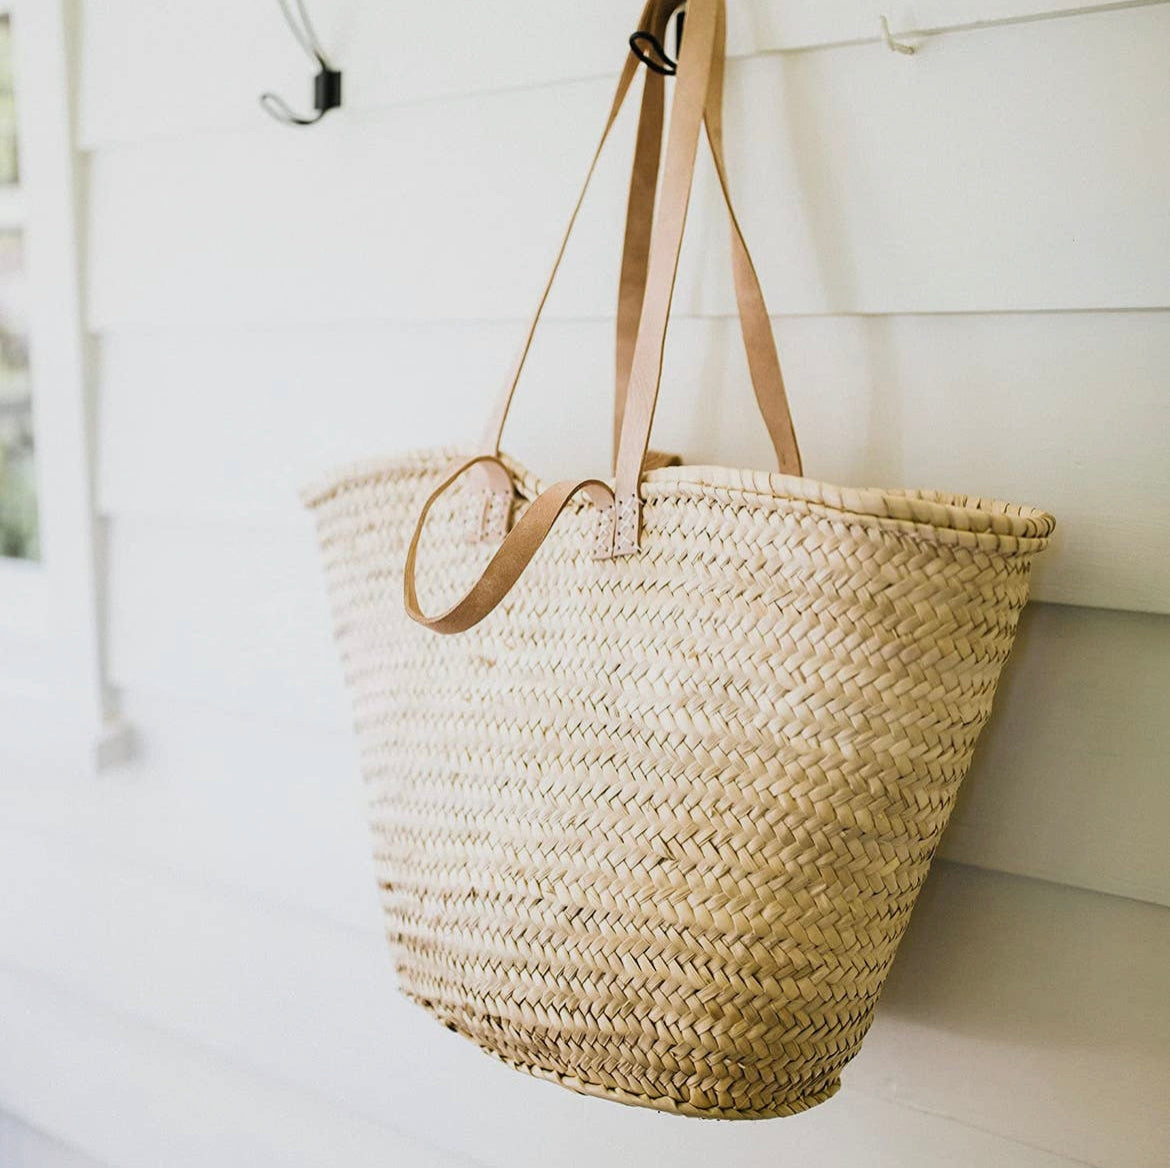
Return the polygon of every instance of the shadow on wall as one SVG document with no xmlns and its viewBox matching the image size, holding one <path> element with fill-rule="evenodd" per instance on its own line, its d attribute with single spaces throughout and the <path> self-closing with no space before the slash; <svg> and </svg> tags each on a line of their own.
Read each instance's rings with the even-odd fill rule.
<svg viewBox="0 0 1170 1168">
<path fill-rule="evenodd" d="M 936 864 L 923 890 L 878 1007 L 876 1021 L 857 1060 L 845 1071 L 845 1083 L 937 1114 L 981 1116 L 996 1131 L 1094 1164 L 1161 1165 L 1170 1142 L 1170 1116 L 1164 1102 L 1170 1095 L 1170 1010 L 1166 1009 L 1165 972 L 1170 966 L 1170 914 L 1160 906 L 942 862 Z"/>
<path fill-rule="evenodd" d="M 977 1036 L 1052 1047 L 1102 1046 L 1146 1049 L 1164 1059 L 1170 1036 L 1170 1018 L 1161 981 L 1170 965 L 1170 927 L 1163 907 L 1036 881 L 1029 882 L 1027 897 L 1018 896 L 1019 879 L 940 861 L 923 890 L 882 996 L 882 1013 Z"/>
</svg>

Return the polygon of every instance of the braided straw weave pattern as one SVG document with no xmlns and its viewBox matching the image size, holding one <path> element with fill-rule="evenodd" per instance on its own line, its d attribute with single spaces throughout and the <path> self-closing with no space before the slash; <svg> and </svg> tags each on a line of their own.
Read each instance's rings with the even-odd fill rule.
<svg viewBox="0 0 1170 1168">
<path fill-rule="evenodd" d="M 585 501 L 564 515 L 511 594 L 480 625 L 457 637 L 436 636 L 403 614 L 402 559 L 421 503 L 451 460 L 443 451 L 345 470 L 305 495 L 317 518 L 341 655 L 354 706 L 386 921 L 403 990 L 449 1025 L 510 1064 L 584 1092 L 692 1115 L 747 1118 L 795 1114 L 831 1096 L 860 1043 L 984 721 L 1025 600 L 1032 557 L 1045 546 L 1054 521 L 1034 509 L 934 493 L 841 489 L 807 479 L 715 468 L 665 468 L 645 475 L 642 553 L 601 563 L 590 557 L 598 511 Z M 456 599 L 491 551 L 467 542 L 471 489 L 450 491 L 431 514 L 420 553 L 420 593 L 431 610 Z M 539 486 L 517 468 L 518 509 Z"/>
</svg>

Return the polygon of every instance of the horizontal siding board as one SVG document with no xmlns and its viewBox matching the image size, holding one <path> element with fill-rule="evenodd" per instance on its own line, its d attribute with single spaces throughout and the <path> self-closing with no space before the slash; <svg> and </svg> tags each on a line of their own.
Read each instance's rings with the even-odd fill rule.
<svg viewBox="0 0 1170 1168">
<path fill-rule="evenodd" d="M 62 697 L 61 677 L 64 671 L 59 665 L 54 676 L 48 679 L 35 677 L 40 670 L 30 670 L 29 677 L 21 679 L 14 668 L 11 676 L 0 676 L 0 776 L 14 766 L 49 772 L 59 769 L 70 774 L 90 773 L 94 767 L 102 745 L 79 721 L 75 705 Z"/>
<path fill-rule="evenodd" d="M 334 730 L 350 723 L 316 554 L 307 531 L 298 538 L 287 531 L 177 524 L 167 530 L 162 542 L 115 536 L 110 549 L 109 673 L 112 684 L 118 685 L 146 676 L 227 710 L 269 712 L 288 721 Z"/>
<path fill-rule="evenodd" d="M 271 1079 L 240 1070 L 187 1041 L 165 1034 L 130 1015 L 102 1010 L 85 997 L 55 987 L 52 978 L 11 969 L 0 965 L 0 1011 L 4 1019 L 4 1042 L 0 1044 L 0 1099 L 42 1127 L 115 1168 L 233 1168 L 242 1164 L 254 1168 L 369 1168 L 402 1165 L 412 1168 L 473 1168 L 474 1161 L 440 1152 L 377 1124 L 351 1115 Z M 48 1168 L 40 1160 L 27 1168 Z"/>
<path fill-rule="evenodd" d="M 1165 824 L 1170 821 L 1170 786 L 1165 781 L 1170 732 L 1163 709 L 1170 686 L 1170 619 L 1056 606 L 1032 605 L 1022 617 L 1020 639 L 1005 672 L 996 711 L 984 734 L 943 852 L 965 862 L 1170 904 L 1170 856 L 1165 847 Z M 285 723 L 320 729 L 330 740 L 304 762 L 279 749 L 280 732 L 219 726 L 223 739 L 197 753 L 229 791 L 266 763 L 278 777 L 288 765 L 309 784 L 354 774 L 354 760 L 347 746 L 348 714 L 317 591 L 309 572 L 298 582 L 272 580 L 246 549 L 249 542 L 268 563 L 273 557 L 264 541 L 240 536 L 238 570 L 250 589 L 233 596 L 232 605 L 199 614 L 197 597 L 214 592 L 217 582 L 190 571 L 164 576 L 159 564 L 184 549 L 198 559 L 198 542 L 182 529 L 170 541 L 155 535 L 126 559 L 128 532 L 115 539 L 115 581 L 125 569 L 131 582 L 118 586 L 111 644 L 112 677 L 125 688 Z M 180 763 L 185 746 L 167 748 L 168 763 L 192 783 L 207 781 Z M 198 739 L 181 718 L 173 732 L 165 721 L 154 733 L 176 733 L 180 744 Z"/>
<path fill-rule="evenodd" d="M 1165 197 L 1170 181 L 1170 139 L 1162 131 L 1170 90 L 1162 49 L 1170 35 L 1170 5 L 1069 21 L 1056 21 L 940 39 L 937 50 L 907 65 L 863 45 L 789 57 L 756 57 L 732 63 L 728 77 L 729 167 L 771 307 L 779 314 L 934 312 L 1163 307 L 1170 305 L 1170 224 Z M 128 323 L 296 323 L 327 320 L 516 318 L 529 313 L 602 119 L 610 81 L 595 80 L 396 109 L 371 118 L 329 120 L 305 135 L 267 127 L 97 150 L 90 162 L 89 321 L 97 330 Z M 575 317 L 612 313 L 630 125 L 627 121 L 587 209 L 553 310 Z M 683 312 L 724 315 L 733 307 L 725 225 L 709 164 L 703 159 L 676 302 Z"/>
<path fill-rule="evenodd" d="M 192 1044 L 112 1014 L 32 979 L 0 971 L 0 1007 L 18 1022 L 9 1028 L 11 1060 L 0 1055 L 0 1087 L 45 1122 L 94 1148 L 119 1157 L 109 1168 L 206 1168 L 207 1164 L 283 1168 L 345 1164 L 347 1168 L 468 1168 L 491 1163 L 433 1151 L 385 1132 L 378 1124 L 349 1117 L 270 1080 L 227 1067 Z M 1079 1163 L 960 1124 L 857 1093 L 850 1118 L 828 1137 L 808 1119 L 788 1120 L 783 1144 L 815 1158 L 824 1168 L 851 1168 L 878 1149 L 887 1163 L 903 1168 L 934 1168 L 939 1164 L 996 1164 L 998 1168 L 1075 1168 Z M 548 1135 L 538 1141 L 546 1156 L 540 1168 L 592 1168 L 595 1163 L 572 1141 Z M 448 1138 L 449 1123 L 428 1110 L 411 1117 L 418 1127 L 428 1127 L 439 1140 Z M 460 1127 L 474 1122 L 475 1113 L 462 1096 L 455 1112 Z M 537 1112 L 533 1123 L 513 1123 L 514 1138 L 544 1126 Z M 94 1067 L 131 1067 L 123 1076 L 93 1073 Z M 81 1099 L 81 1106 L 62 1107 L 62 1099 Z"/>
<path fill-rule="evenodd" d="M 775 1163 L 775 1156 L 815 1155 L 818 1163 L 846 1166 L 864 1161 L 927 1167 L 941 1162 L 1045 1165 L 1068 1159 L 1135 1168 L 1159 1165 L 1165 1128 L 1155 1114 L 1169 1082 L 1161 973 L 1170 954 L 1170 914 L 1160 908 L 942 865 L 901 951 L 875 1026 L 836 1101 L 783 1124 L 698 1125 L 584 1098 L 511 1072 L 435 1024 L 393 992 L 390 965 L 380 937 L 319 925 L 139 870 L 80 840 L 13 837 L 5 835 L 0 865 L 61 912 L 53 924 L 10 903 L 3 907 L 2 945 L 17 947 L 26 969 L 51 971 L 63 990 L 82 993 L 103 1008 L 172 1030 L 256 1075 L 278 1079 L 457 1155 L 508 1168 L 629 1162 L 697 1165 L 719 1160 L 750 1168 Z M 982 1132 L 954 1126 L 913 1127 L 939 1111 Z M 1124 978 L 1128 989 L 1102 1009 L 1098 1000 Z M 1077 937 L 1098 936 L 1105 943 L 1075 954 Z M 1069 1046 L 1093 1052 L 1093 1059 L 1066 1059 Z M 1129 951 L 1111 942 L 1135 935 L 1142 941 Z"/>
<path fill-rule="evenodd" d="M 1151 0 L 1120 0 L 1114 3 L 1077 0 L 1062 3 L 1051 0 L 894 0 L 824 0 L 814 5 L 795 0 L 728 0 L 729 22 L 743 26 L 738 33 L 729 34 L 731 51 L 738 54 L 826 47 L 857 41 L 884 41 L 880 20 L 886 15 L 895 38 L 984 29 L 997 25 L 1048 19 L 1070 19 L 1080 15 L 1131 8 Z"/>
<path fill-rule="evenodd" d="M 596 76 L 616 69 L 640 7 L 634 0 L 593 0 L 588 6 L 527 0 L 496 0 L 490 5 L 400 3 L 359 5 L 341 0 L 317 0 L 312 16 L 325 46 L 345 77 L 345 116 L 395 105 Z M 272 7 L 211 0 L 185 10 L 127 0 L 86 0 L 81 139 L 89 149 L 110 143 L 245 126 L 269 126 L 255 101 L 260 91 L 273 90 L 308 108 L 310 68 Z M 1127 7 L 1078 0 L 881 0 L 819 0 L 731 0 L 729 7 L 729 52 L 739 56 L 868 40 L 876 53 L 882 13 L 896 30 L 941 30 L 1085 9 Z"/>
<path fill-rule="evenodd" d="M 1037 605 L 1028 610 L 997 696 L 993 720 L 980 741 L 974 764 L 942 846 L 943 854 L 957 860 L 1170 904 L 1170 865 L 1165 840 L 1170 817 L 1170 731 L 1166 730 L 1170 674 L 1170 621 L 1166 617 Z"/>
<path fill-rule="evenodd" d="M 1135 912 L 1116 911 L 1123 902 L 1035 882 L 1024 891 L 1014 880 L 943 865 L 938 879 L 927 883 L 882 999 L 888 1024 L 870 1034 L 872 1065 L 887 1072 L 889 1095 L 940 1115 L 999 1116 L 1020 1107 L 1014 1127 L 995 1123 L 995 1129 L 1042 1146 L 1059 1148 L 1102 1168 L 1159 1164 L 1170 1144 L 1170 1113 L 1154 1100 L 1170 1087 L 1170 1045 L 1163 1029 L 1170 1017 L 1164 1009 L 1170 916 L 1165 908 L 1133 904 Z M 956 1033 L 965 1035 L 971 1044 L 963 1051 L 950 1046 Z M 1078 1120 L 1067 1109 L 1079 1100 L 1085 1118 Z M 1115 1137 L 1106 1130 L 1125 1115 Z M 1071 1138 L 1066 1143 L 1060 1131 L 1067 1123 Z M 1139 1094 L 1128 1102 L 1123 1097 L 1130 1088 Z"/>
<path fill-rule="evenodd" d="M 0 1163 L 7 1168 L 107 1168 L 90 1157 L 22 1123 L 12 1115 L 0 1114 Z"/>
<path fill-rule="evenodd" d="M 871 318 L 783 318 L 775 324 L 808 475 L 834 482 L 945 489 L 1040 505 L 1058 517 L 1058 538 L 1039 562 L 1032 595 L 1043 601 L 1170 613 L 1170 399 L 1164 383 L 1170 364 L 1170 313 Z M 114 517 L 148 515 L 214 522 L 297 523 L 297 487 L 331 465 L 431 445 L 461 445 L 475 440 L 521 332 L 520 323 L 235 330 L 218 334 L 213 345 L 200 329 L 116 330 L 101 338 L 100 506 Z M 612 323 L 550 321 L 539 335 L 506 436 L 506 445 L 548 478 L 597 473 L 608 465 Z M 769 467 L 774 459 L 753 403 L 737 327 L 731 320 L 684 319 L 672 328 L 654 443 L 698 463 Z"/>
<path fill-rule="evenodd" d="M 17 769 L 23 781 L 0 784 L 0 822 L 38 834 L 59 827 L 74 832 L 96 831 L 110 851 L 181 879 L 206 881 L 222 889 L 284 906 L 292 914 L 311 913 L 358 930 L 381 931 L 362 789 L 350 730 L 329 731 L 277 718 L 228 710 L 160 693 L 130 690 L 120 693 L 120 704 L 136 735 L 133 757 L 104 775 L 102 784 L 66 780 L 56 771 Z"/>
</svg>

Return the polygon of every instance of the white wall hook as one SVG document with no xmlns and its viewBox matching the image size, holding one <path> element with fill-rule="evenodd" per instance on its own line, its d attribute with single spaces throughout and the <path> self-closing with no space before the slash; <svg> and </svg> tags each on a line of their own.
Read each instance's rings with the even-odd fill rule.
<svg viewBox="0 0 1170 1168">
<path fill-rule="evenodd" d="M 885 15 L 880 15 L 882 37 L 887 48 L 894 52 L 906 55 L 915 55 L 917 47 L 894 39 L 890 29 L 888 20 Z"/>
</svg>

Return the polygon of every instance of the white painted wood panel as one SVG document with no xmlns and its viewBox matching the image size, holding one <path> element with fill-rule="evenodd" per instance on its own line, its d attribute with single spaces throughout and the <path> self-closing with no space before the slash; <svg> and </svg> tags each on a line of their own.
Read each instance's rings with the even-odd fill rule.
<svg viewBox="0 0 1170 1168">
<path fill-rule="evenodd" d="M 495 0 L 491 5 L 394 3 L 360 4 L 353 0 L 317 0 L 310 11 L 325 46 L 344 75 L 345 103 L 345 117 L 391 105 L 589 77 L 616 70 L 641 6 L 634 0 L 593 0 L 588 5 L 542 0 Z M 183 9 L 128 0 L 87 0 L 81 139 L 88 148 L 124 141 L 259 124 L 264 117 L 255 101 L 261 90 L 275 89 L 297 105 L 309 108 L 311 67 L 286 31 L 273 5 L 211 0 Z M 943 31 L 1080 10 L 1129 8 L 1134 3 L 1093 3 L 1087 0 L 860 0 L 730 0 L 729 51 L 736 56 L 864 41 L 877 53 L 881 14 L 898 34 L 918 41 L 921 30 Z"/>
<path fill-rule="evenodd" d="M 306 521 L 298 534 L 278 528 L 181 523 L 158 530 L 152 525 L 118 525 L 111 534 L 110 562 L 109 666 L 112 683 L 119 686 L 153 679 L 157 689 L 231 711 L 265 713 L 292 723 L 334 730 L 351 724 L 332 635 L 331 619 L 321 585 L 319 561 Z"/>
<path fill-rule="evenodd" d="M 52 770 L 39 770 L 16 782 L 8 765 L 0 790 L 0 820 L 14 829 L 43 833 L 59 827 L 75 834 L 98 834 L 110 851 L 138 865 L 282 905 L 294 915 L 309 913 L 367 932 L 381 931 L 361 782 L 349 727 L 330 732 L 253 711 L 234 712 L 192 700 L 134 690 L 122 692 L 122 709 L 136 731 L 135 754 L 127 764 L 109 770 L 98 784 L 65 781 Z"/>
<path fill-rule="evenodd" d="M 51 742 L 59 753 L 73 752 L 61 763 L 91 773 L 113 729 L 100 678 L 100 639 L 92 487 L 93 478 L 86 378 L 86 347 L 81 306 L 80 188 L 72 120 L 75 76 L 69 5 L 60 0 L 10 1 L 4 4 L 5 35 L 6 135 L 19 144 L 19 173 L 6 175 L 7 209 L 12 212 L 12 191 L 21 213 L 4 224 L 20 241 L 20 259 L 7 277 L 15 281 L 4 294 L 5 336 L 26 353 L 35 425 L 35 488 L 39 551 L 35 568 L 0 560 L 0 624 L 15 624 L 22 636 L 40 636 L 39 664 L 55 667 L 49 686 L 52 724 L 66 729 Z M 0 640 L 0 671 L 5 663 L 5 646 Z M 11 94 L 17 93 L 14 119 Z"/>
<path fill-rule="evenodd" d="M 874 1027 L 867 1056 L 892 1098 L 909 1101 L 937 1115 L 996 1117 L 995 1129 L 1040 1146 L 1065 1149 L 1090 1164 L 1131 1168 L 1163 1163 L 1170 1143 L 1170 1113 L 1162 1103 L 1170 1094 L 1170 1042 L 1165 1032 L 1170 911 L 1040 883 L 1021 886 L 1014 880 L 943 864 L 936 880 L 928 881 L 886 989 L 882 1029 Z M 1070 1105 L 1083 1113 L 1079 1121 L 1068 1111 Z M 1110 1135 L 1114 1120 L 1123 1124 Z"/>
<path fill-rule="evenodd" d="M 785 57 L 756 57 L 733 63 L 728 75 L 729 167 L 772 310 L 778 314 L 936 312 L 1157 307 L 1170 305 L 1169 137 L 1163 132 L 1170 88 L 1162 47 L 1170 40 L 1170 4 L 944 38 L 910 65 L 864 45 Z M 128 323 L 314 322 L 359 319 L 497 319 L 528 314 L 603 117 L 610 81 L 595 80 L 398 108 L 373 118 L 328 120 L 307 133 L 267 126 L 98 150 L 91 159 L 89 322 L 97 329 Z M 554 310 L 572 316 L 608 315 L 613 306 L 627 149 L 607 160 Z M 724 223 L 705 158 L 678 295 L 679 310 L 719 315 L 732 309 Z"/>
<path fill-rule="evenodd" d="M 74 772 L 92 773 L 95 747 L 114 746 L 117 737 L 114 725 L 106 726 L 107 734 L 96 733 L 93 721 L 80 715 L 77 704 L 63 696 L 62 678 L 73 676 L 79 667 L 75 645 L 68 636 L 46 637 L 43 629 L 14 627 L 0 629 L 0 782 L 7 766 L 16 763 L 58 766 Z"/>
<path fill-rule="evenodd" d="M 389 960 L 378 935 L 340 929 L 204 890 L 121 861 L 94 837 L 40 837 L 1 829 L 0 870 L 16 873 L 40 902 L 60 905 L 56 921 L 0 905 L 0 943 L 30 971 L 51 970 L 62 992 L 78 994 L 101 1008 L 182 1034 L 231 1064 L 311 1092 L 345 1109 L 482 1163 L 521 1168 L 552 1164 L 669 1163 L 684 1168 L 719 1161 L 749 1168 L 804 1154 L 828 1164 L 1048 1164 L 1050 1156 L 1128 1168 L 1160 1165 L 1168 1132 L 1159 1108 L 1170 1085 L 1164 970 L 1170 957 L 1170 911 L 1152 906 L 941 864 L 907 936 L 876 1024 L 838 1099 L 797 1119 L 771 1124 L 701 1125 L 581 1097 L 516 1074 L 445 1031 L 393 992 Z M 917 1147 L 906 1143 L 907 1118 L 935 1112 L 999 1137 L 982 1150 L 962 1128 L 919 1130 Z M 881 1126 L 873 1124 L 873 1096 L 913 1110 L 880 1108 Z"/>
<path fill-rule="evenodd" d="M 4 1018 L 4 1042 L 0 1044 L 0 1097 L 44 1128 L 117 1168 L 384 1168 L 472 1168 L 473 1162 L 399 1134 L 387 1125 L 359 1118 L 280 1082 L 251 1074 L 184 1041 L 140 1023 L 134 1016 L 107 1012 L 55 985 L 53 979 L 29 974 L 0 965 L 0 1010 Z"/>
<path fill-rule="evenodd" d="M 0 1114 L 0 1164 L 7 1168 L 103 1168 L 97 1161 L 26 1125 L 11 1115 Z"/>
<path fill-rule="evenodd" d="M 1039 563 L 1032 594 L 1040 600 L 1142 611 L 1170 612 L 1170 313 L 875 318 L 782 318 L 775 324 L 808 475 L 852 485 L 931 487 L 1034 503 L 1056 514 L 1059 534 Z M 393 455 L 418 446 L 468 443 L 477 438 L 523 327 L 508 323 L 223 331 L 211 345 L 197 329 L 116 330 L 102 337 L 101 505 L 108 513 L 217 521 L 296 522 L 298 486 L 330 466 L 353 459 Z M 505 444 L 549 478 L 602 473 L 609 467 L 612 323 L 550 321 L 538 338 Z M 672 328 L 655 442 L 695 463 L 769 467 L 774 457 L 756 412 L 735 321 L 684 319 Z"/>
<path fill-rule="evenodd" d="M 1170 618 L 1039 605 L 1028 609 L 996 699 L 995 714 L 977 749 L 975 760 L 942 846 L 942 854 L 961 861 L 1170 904 L 1170 851 L 1166 843 L 1170 814 L 1170 703 Z"/>
<path fill-rule="evenodd" d="M 78 771 L 86 770 L 77 763 L 93 746 L 93 739 L 62 708 L 57 689 L 58 678 L 45 679 L 43 668 L 35 667 L 28 676 L 22 676 L 16 667 L 0 679 L 0 774 L 12 765 L 45 767 L 56 766 Z"/>
<path fill-rule="evenodd" d="M 375 1123 L 343 1114 L 279 1083 L 242 1073 L 184 1042 L 100 1010 L 26 978 L 0 973 L 0 1007 L 20 1020 L 13 1028 L 13 1062 L 0 1055 L 0 1089 L 19 1095 L 34 1112 L 92 1148 L 110 1149 L 121 1156 L 113 1168 L 207 1168 L 207 1164 L 286 1168 L 344 1163 L 347 1168 L 469 1168 L 474 1165 L 512 1168 L 512 1163 L 452 1156 L 403 1141 Z M 1079 1163 L 942 1118 L 899 1107 L 856 1092 L 852 1117 L 827 1139 L 802 1117 L 787 1120 L 786 1146 L 828 1168 L 852 1168 L 863 1162 L 881 1168 L 934 1168 L 941 1163 L 961 1168 L 1075 1168 Z M 543 1135 L 538 1144 L 548 1152 L 541 1168 L 595 1168 L 572 1142 Z M 513 1138 L 519 1143 L 529 1131 L 544 1131 L 540 1112 L 512 1118 Z M 93 1064 L 129 1066 L 133 1072 L 122 1079 L 90 1076 Z M 57 1102 L 62 1092 L 82 1096 L 84 1106 L 66 1111 Z M 50 1035 L 66 1057 L 45 1048 L 44 1035 Z M 469 1102 L 460 1097 L 457 1115 L 465 1123 Z M 446 1123 L 433 1123 L 438 1139 L 449 1135 Z M 772 1162 L 758 1157 L 744 1168 Z M 8 1075 L 17 1057 L 21 1070 Z M 193 1093 L 200 1114 L 190 1111 Z"/>
</svg>

